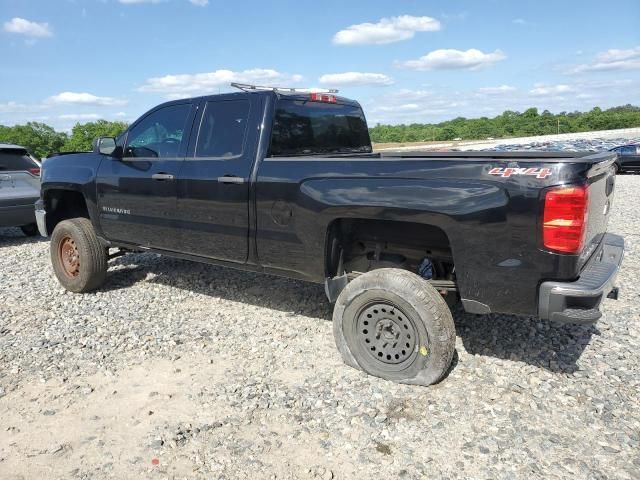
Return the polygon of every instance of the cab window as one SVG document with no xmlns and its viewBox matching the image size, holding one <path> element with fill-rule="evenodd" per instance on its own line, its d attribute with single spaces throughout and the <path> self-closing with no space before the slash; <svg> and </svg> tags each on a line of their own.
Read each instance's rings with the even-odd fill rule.
<svg viewBox="0 0 640 480">
<path fill-rule="evenodd" d="M 372 149 L 366 121 L 361 108 L 356 105 L 315 102 L 282 98 L 277 103 L 269 153 L 269 156 L 286 156 L 309 155 L 341 153 L 371 153 Z"/>
<path fill-rule="evenodd" d="M 124 152 L 124 157 L 153 158 L 169 158 L 178 156 L 182 142 L 186 141 L 187 119 L 191 108 L 191 104 L 180 104 L 164 107 L 150 114 L 137 124 L 129 133 L 127 137 L 127 145 Z"/>
<path fill-rule="evenodd" d="M 245 99 L 234 99 L 236 100 L 214 101 L 207 102 L 202 118 L 197 141 L 195 156 L 201 158 L 230 159 L 240 157 L 243 153 L 246 136 L 249 111 L 249 101 Z"/>
</svg>

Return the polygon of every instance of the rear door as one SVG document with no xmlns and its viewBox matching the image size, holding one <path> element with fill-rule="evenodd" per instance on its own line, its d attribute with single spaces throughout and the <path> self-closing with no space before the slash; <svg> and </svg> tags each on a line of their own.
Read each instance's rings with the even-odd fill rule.
<svg viewBox="0 0 640 480">
<path fill-rule="evenodd" d="M 162 106 L 151 111 L 139 120 L 128 130 L 122 158 L 107 157 L 101 162 L 97 180 L 97 192 L 101 227 L 107 239 L 167 250 L 177 250 L 179 246 L 177 219 L 177 176 L 185 156 L 196 108 L 192 102 L 186 101 Z"/>
<path fill-rule="evenodd" d="M 181 229 L 181 252 L 238 263 L 246 262 L 248 252 L 250 172 L 255 158 L 262 105 L 262 96 L 230 94 L 218 96 L 203 100 L 187 157 L 180 171 L 178 183 L 178 216 Z"/>
</svg>

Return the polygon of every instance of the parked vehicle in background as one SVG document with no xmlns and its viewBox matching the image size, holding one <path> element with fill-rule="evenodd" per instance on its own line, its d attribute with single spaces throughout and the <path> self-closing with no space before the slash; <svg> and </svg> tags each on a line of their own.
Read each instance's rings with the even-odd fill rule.
<svg viewBox="0 0 640 480">
<path fill-rule="evenodd" d="M 640 144 L 631 144 L 627 145 L 619 146 L 609 150 L 618 154 L 618 158 L 616 161 L 618 168 L 618 172 L 640 172 Z"/>
<path fill-rule="evenodd" d="M 40 196 L 40 163 L 27 152 L 26 148 L 20 146 L 0 143 L 0 227 L 16 226 L 20 227 L 26 236 L 35 236 L 38 232 L 33 206 Z"/>
<path fill-rule="evenodd" d="M 56 156 L 44 162 L 41 198 L 36 207 L 39 228 L 44 237 L 51 233 L 50 254 L 55 274 L 63 286 L 73 292 L 88 292 L 105 282 L 110 247 L 125 251 L 144 251 L 324 284 L 328 299 L 336 303 L 333 316 L 335 341 L 345 363 L 374 375 L 404 383 L 428 385 L 441 379 L 451 364 L 455 345 L 455 327 L 448 304 L 460 299 L 466 311 L 479 314 L 498 312 L 537 316 L 559 322 L 594 323 L 600 316 L 599 303 L 609 295 L 616 297 L 615 279 L 623 256 L 624 239 L 606 232 L 616 184 L 613 152 L 497 152 L 373 153 L 363 111 L 357 102 L 331 94 L 252 89 L 244 92 L 172 101 L 148 111 L 118 138 L 97 138 L 93 152 Z"/>
</svg>

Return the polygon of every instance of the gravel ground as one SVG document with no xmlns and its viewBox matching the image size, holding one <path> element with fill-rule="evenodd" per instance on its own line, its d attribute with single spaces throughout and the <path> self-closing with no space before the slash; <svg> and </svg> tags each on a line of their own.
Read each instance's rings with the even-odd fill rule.
<svg viewBox="0 0 640 480">
<path fill-rule="evenodd" d="M 323 287 L 143 254 L 127 256 L 114 260 L 106 287 L 92 295 L 67 294 L 52 277 L 46 241 L 23 238 L 17 229 L 0 229 L 0 478 L 322 478 L 525 478 L 640 479 L 640 286 L 640 176 L 618 177 L 616 203 L 609 229 L 626 237 L 627 253 L 619 279 L 621 300 L 605 302 L 605 315 L 595 327 L 565 326 L 505 315 L 473 316 L 456 309 L 457 351 L 452 370 L 444 382 L 429 388 L 396 385 L 343 366 L 333 343 L 330 308 L 324 301 Z"/>
</svg>

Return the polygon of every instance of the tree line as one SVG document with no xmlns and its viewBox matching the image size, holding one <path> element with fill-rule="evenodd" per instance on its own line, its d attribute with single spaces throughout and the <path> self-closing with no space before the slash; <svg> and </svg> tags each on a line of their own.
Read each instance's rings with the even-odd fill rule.
<svg viewBox="0 0 640 480">
<path fill-rule="evenodd" d="M 127 128 L 128 124 L 124 122 L 112 122 L 104 120 L 99 120 L 82 124 L 78 123 L 73 127 L 70 133 L 60 132 L 48 125 L 38 122 L 30 122 L 24 125 L 17 125 L 11 127 L 0 125 L 0 143 L 8 143 L 23 146 L 38 158 L 43 158 L 59 152 L 88 151 L 92 149 L 92 141 L 96 138 L 102 136 L 117 136 Z"/>
<path fill-rule="evenodd" d="M 376 143 L 389 142 L 417 142 L 483 139 L 488 137 L 501 138 L 567 133 L 625 128 L 640 127 L 640 106 L 625 105 L 603 110 L 598 106 L 587 112 L 563 112 L 554 114 L 545 109 L 541 114 L 537 108 L 530 108 L 521 113 L 508 110 L 493 118 L 484 117 L 471 119 L 461 117 L 435 124 L 385 125 L 379 124 L 370 129 L 371 140 Z"/>
<path fill-rule="evenodd" d="M 537 108 L 529 108 L 523 112 L 507 111 L 493 118 L 484 117 L 471 119 L 460 117 L 436 124 L 384 125 L 379 124 L 370 129 L 371 138 L 374 143 L 391 142 L 416 142 L 482 139 L 489 137 L 499 138 L 601 130 L 640 127 L 640 107 L 628 105 L 601 110 L 598 106 L 587 112 L 563 112 L 554 114 L 545 109 L 541 114 Z M 82 124 L 78 122 L 69 133 L 57 131 L 44 123 L 34 122 L 9 127 L 0 125 L 0 143 L 10 143 L 23 146 L 40 159 L 59 152 L 80 151 L 89 151 L 95 138 L 102 136 L 117 136 L 127 128 L 128 123 L 98 120 Z"/>
</svg>

